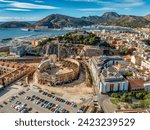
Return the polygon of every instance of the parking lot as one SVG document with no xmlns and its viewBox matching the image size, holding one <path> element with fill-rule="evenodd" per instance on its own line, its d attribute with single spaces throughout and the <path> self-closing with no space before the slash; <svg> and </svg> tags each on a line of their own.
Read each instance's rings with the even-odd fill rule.
<svg viewBox="0 0 150 130">
<path fill-rule="evenodd" d="M 3 113 L 72 113 L 81 112 L 81 109 L 79 112 L 80 107 L 76 104 L 77 103 L 71 102 L 60 97 L 54 93 L 52 93 L 47 90 L 38 89 L 32 88 L 28 88 L 26 89 L 21 91 L 3 101 L 0 102 L 0 112 Z"/>
</svg>

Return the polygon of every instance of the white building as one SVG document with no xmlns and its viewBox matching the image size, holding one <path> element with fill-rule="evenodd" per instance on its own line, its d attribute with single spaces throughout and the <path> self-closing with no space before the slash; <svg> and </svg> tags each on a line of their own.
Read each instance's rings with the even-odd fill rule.
<svg viewBox="0 0 150 130">
<path fill-rule="evenodd" d="M 111 67 L 104 69 L 101 74 L 100 79 L 99 87 L 100 93 L 116 92 L 122 91 L 125 92 L 123 91 L 128 91 L 128 82 L 122 75 L 118 73 L 116 69 L 114 67 Z"/>
<path fill-rule="evenodd" d="M 119 73 L 115 68 L 112 68 L 113 65 L 120 64 L 125 64 L 125 61 L 121 58 L 117 56 L 112 56 L 114 57 L 108 56 L 101 56 L 97 57 L 92 57 L 89 62 L 91 68 L 92 74 L 94 78 L 95 85 L 99 88 L 100 93 L 114 92 L 119 91 L 127 91 L 128 89 L 128 83 Z M 111 72 L 112 71 L 114 72 Z"/>
</svg>

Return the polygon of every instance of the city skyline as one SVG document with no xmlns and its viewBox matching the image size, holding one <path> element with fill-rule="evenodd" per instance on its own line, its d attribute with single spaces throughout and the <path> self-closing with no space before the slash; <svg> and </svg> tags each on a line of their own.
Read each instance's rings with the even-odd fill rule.
<svg viewBox="0 0 150 130">
<path fill-rule="evenodd" d="M 0 0 L 0 21 L 34 21 L 39 20 L 50 14 L 61 14 L 76 17 L 95 15 L 101 16 L 103 13 L 108 12 L 116 12 L 120 14 L 128 15 L 132 15 L 143 16 L 149 14 L 150 14 L 149 8 L 150 2 L 143 0 L 122 0 L 121 2 L 118 0 L 68 0 L 63 0 L 59 1 L 53 0 L 47 1 L 49 0 L 27 0 L 29 1 L 21 0 Z"/>
</svg>

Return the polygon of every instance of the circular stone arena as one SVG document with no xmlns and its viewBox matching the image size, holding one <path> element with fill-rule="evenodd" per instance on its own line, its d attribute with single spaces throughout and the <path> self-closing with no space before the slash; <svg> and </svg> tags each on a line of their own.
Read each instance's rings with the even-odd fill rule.
<svg viewBox="0 0 150 130">
<path fill-rule="evenodd" d="M 75 80 L 78 79 L 80 72 L 80 63 L 77 61 L 73 59 L 68 58 L 68 59 L 63 60 L 55 63 L 52 63 L 51 60 L 47 59 L 49 60 L 42 61 L 38 67 L 38 69 L 35 76 L 37 78 L 35 78 L 37 83 L 43 85 L 47 85 L 51 86 L 60 85 L 68 83 L 70 83 Z"/>
</svg>

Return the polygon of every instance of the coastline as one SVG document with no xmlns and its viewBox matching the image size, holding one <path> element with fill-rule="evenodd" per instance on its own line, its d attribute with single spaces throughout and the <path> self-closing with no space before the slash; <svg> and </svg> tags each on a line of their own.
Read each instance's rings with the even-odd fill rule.
<svg viewBox="0 0 150 130">
<path fill-rule="evenodd" d="M 30 37 L 41 37 L 41 36 L 43 37 L 47 35 L 49 36 L 53 36 L 64 35 L 64 34 L 74 30 L 78 28 L 66 28 L 54 29 L 56 28 L 52 29 L 49 29 L 45 31 L 46 30 L 34 31 L 24 31 L 20 29 L 22 28 L 13 28 L 1 29 L 0 27 L 0 47 L 3 46 L 1 47 L 5 46 L 12 45 L 12 42 L 13 40 L 29 38 L 30 40 Z M 95 25 L 93 26 L 88 26 L 80 28 L 82 30 L 90 31 L 91 30 L 104 30 L 102 29 L 109 30 L 132 30 L 132 28 L 116 26 L 105 26 L 101 25 L 96 27 Z M 7 34 L 7 35 L 4 35 L 4 33 Z M 7 37 L 8 34 L 9 37 Z"/>
</svg>

